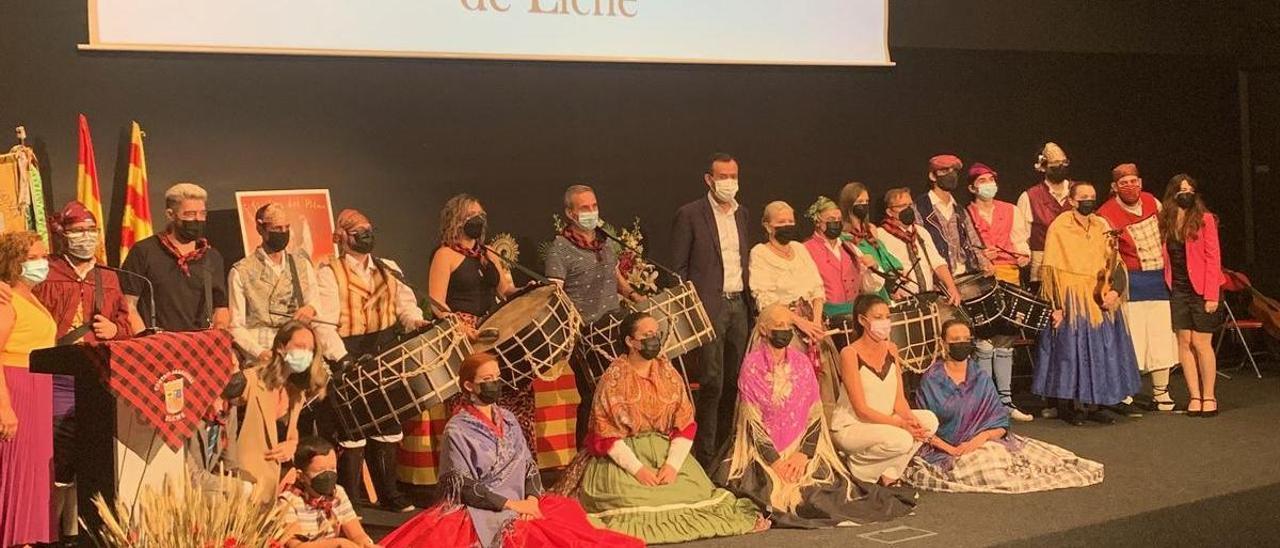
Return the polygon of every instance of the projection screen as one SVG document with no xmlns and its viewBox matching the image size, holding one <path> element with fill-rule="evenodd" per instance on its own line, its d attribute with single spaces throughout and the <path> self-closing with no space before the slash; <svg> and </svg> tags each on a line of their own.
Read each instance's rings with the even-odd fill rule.
<svg viewBox="0 0 1280 548">
<path fill-rule="evenodd" d="M 115 50 L 260 54 L 456 58 L 526 60 L 786 65 L 891 65 L 887 43 L 887 0 L 89 0 L 89 43 L 80 45 L 83 50 Z"/>
</svg>

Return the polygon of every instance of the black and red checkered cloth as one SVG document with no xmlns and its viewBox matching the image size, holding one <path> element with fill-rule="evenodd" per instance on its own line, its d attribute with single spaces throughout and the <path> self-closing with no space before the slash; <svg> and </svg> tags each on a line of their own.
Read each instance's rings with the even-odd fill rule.
<svg viewBox="0 0 1280 548">
<path fill-rule="evenodd" d="M 94 362 L 105 383 L 116 396 L 137 410 L 156 429 L 167 445 L 176 450 L 184 444 L 207 416 L 236 367 L 233 357 L 231 336 L 226 330 L 213 329 L 193 332 L 166 332 L 125 340 L 86 344 L 82 346 Z"/>
</svg>

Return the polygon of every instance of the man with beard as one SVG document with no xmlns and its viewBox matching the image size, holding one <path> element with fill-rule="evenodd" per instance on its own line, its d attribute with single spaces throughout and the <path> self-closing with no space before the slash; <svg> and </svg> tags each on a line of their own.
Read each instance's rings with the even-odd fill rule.
<svg viewBox="0 0 1280 548">
<path fill-rule="evenodd" d="M 1073 208 L 1067 201 L 1071 184 L 1067 177 L 1068 157 L 1056 143 L 1048 142 L 1042 148 L 1037 158 L 1035 169 L 1043 174 L 1043 181 L 1026 190 L 1018 199 L 1017 206 L 1024 223 L 1024 229 L 1029 235 L 1029 244 L 1031 252 L 1030 278 L 1034 290 L 1040 281 L 1041 267 L 1043 263 L 1046 234 L 1049 226 L 1059 215 Z"/>
<path fill-rule="evenodd" d="M 1172 326 L 1169 290 L 1163 280 L 1164 262 L 1158 217 L 1162 207 L 1159 199 L 1144 191 L 1138 168 L 1133 162 L 1116 166 L 1112 171 L 1113 197 L 1099 208 L 1098 214 L 1106 219 L 1118 234 L 1119 253 L 1128 271 L 1129 296 L 1125 309 L 1125 316 L 1133 343 L 1140 371 L 1151 375 L 1155 408 L 1161 411 L 1174 411 L 1175 404 L 1168 390 L 1171 368 L 1179 361 L 1176 336 Z M 1133 399 L 1128 398 L 1119 411 L 1133 413 L 1128 404 Z"/>
</svg>

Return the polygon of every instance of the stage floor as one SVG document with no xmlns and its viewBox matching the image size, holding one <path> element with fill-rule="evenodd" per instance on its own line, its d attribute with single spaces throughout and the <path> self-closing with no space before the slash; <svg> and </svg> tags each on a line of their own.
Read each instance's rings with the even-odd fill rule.
<svg viewBox="0 0 1280 548">
<path fill-rule="evenodd" d="M 1103 484 L 1087 488 L 1019 495 L 993 495 L 922 493 L 916 515 L 885 524 L 816 531 L 774 530 L 762 534 L 689 543 L 690 548 L 803 546 L 807 548 L 892 545 L 910 548 L 940 546 L 1107 546 L 1118 545 L 1179 546 L 1277 545 L 1280 539 L 1280 411 L 1280 368 L 1270 363 L 1260 380 L 1238 369 L 1231 380 L 1219 379 L 1220 416 L 1210 419 L 1152 413 L 1111 426 L 1072 427 L 1060 421 L 1040 419 L 1015 426 L 1019 433 L 1063 446 L 1080 455 L 1104 463 L 1107 474 Z M 378 537 L 402 517 L 369 510 L 367 520 Z M 1181 376 L 1174 375 L 1175 397 L 1186 402 Z M 878 534 L 891 544 L 863 537 L 871 532 Z"/>
</svg>

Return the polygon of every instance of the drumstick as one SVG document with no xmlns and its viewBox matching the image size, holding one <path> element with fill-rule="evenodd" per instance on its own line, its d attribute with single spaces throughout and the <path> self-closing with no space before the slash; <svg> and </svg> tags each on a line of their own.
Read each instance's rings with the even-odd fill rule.
<svg viewBox="0 0 1280 548">
<path fill-rule="evenodd" d="M 313 317 L 310 321 L 316 323 L 336 327 L 340 326 L 336 323 L 318 319 Z M 273 316 L 281 317 L 292 318 L 293 316 L 289 314 L 280 313 L 276 312 L 269 313 Z"/>
</svg>

